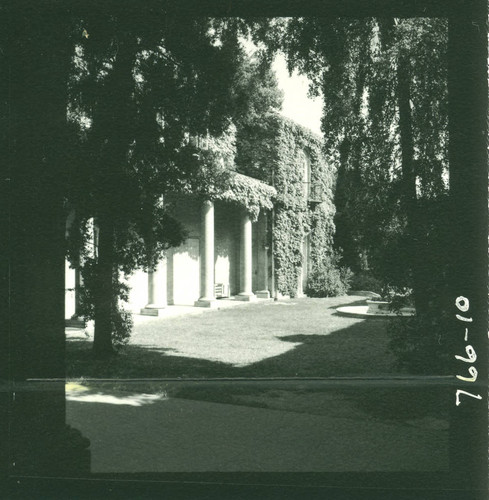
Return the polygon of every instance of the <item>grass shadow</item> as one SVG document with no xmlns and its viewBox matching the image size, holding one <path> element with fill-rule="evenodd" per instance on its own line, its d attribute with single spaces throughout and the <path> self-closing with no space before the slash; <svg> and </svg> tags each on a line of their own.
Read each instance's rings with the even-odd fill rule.
<svg viewBox="0 0 489 500">
<path fill-rule="evenodd" d="M 173 397 L 185 398 L 298 412 L 325 413 L 347 418 L 351 415 L 366 415 L 370 418 L 405 420 L 437 415 L 443 410 L 444 392 L 436 388 L 382 386 L 364 385 L 354 382 L 348 386 L 311 389 L 311 385 L 288 387 L 288 381 L 278 388 L 261 384 L 251 386 L 237 380 L 226 386 L 221 383 L 205 385 L 205 379 L 308 378 L 328 378 L 349 377 L 362 378 L 403 376 L 398 367 L 396 356 L 389 347 L 388 323 L 383 319 L 354 320 L 335 317 L 330 311 L 345 301 L 344 297 L 329 301 L 318 299 L 297 300 L 297 313 L 285 317 L 283 308 L 267 307 L 238 311 L 230 309 L 224 314 L 211 314 L 183 319 L 179 318 L 161 324 L 165 331 L 154 328 L 143 335 L 146 342 L 160 342 L 159 347 L 148 347 L 130 343 L 115 357 L 107 361 L 93 361 L 90 342 L 84 339 L 69 340 L 66 350 L 66 370 L 68 379 L 93 378 L 115 379 L 112 386 L 125 391 L 129 383 L 116 379 L 180 379 L 178 383 L 155 382 L 154 388 L 148 388 L 150 381 L 143 383 L 147 390 L 158 390 L 162 388 Z M 290 349 L 245 366 L 235 366 L 224 362 L 180 355 L 171 347 L 173 339 L 182 337 L 192 331 L 197 332 L 199 341 L 226 339 L 247 335 L 245 329 L 256 336 L 244 338 L 257 339 L 263 334 L 283 342 L 297 344 Z M 199 379 L 203 382 L 189 382 L 185 385 L 185 379 Z M 206 337 L 206 332 L 213 332 L 214 336 Z M 364 300 L 346 303 L 351 305 Z M 163 337 L 164 331 L 172 333 Z"/>
<path fill-rule="evenodd" d="M 325 335 L 309 335 L 301 334 L 278 337 L 283 341 L 301 343 L 293 349 L 281 355 L 269 358 L 241 369 L 241 373 L 246 376 L 269 376 L 304 377 L 358 377 L 399 375 L 399 371 L 396 367 L 396 358 L 389 348 L 389 340 L 385 322 L 377 322 L 363 321 L 341 330 Z"/>
<path fill-rule="evenodd" d="M 133 345 L 127 345 L 115 356 L 106 361 L 102 361 L 93 359 L 91 342 L 80 340 L 68 342 L 66 352 L 66 375 L 68 379 L 89 378 L 109 378 L 113 379 L 150 378 L 212 377 L 227 377 L 232 375 L 228 364 L 193 358 L 188 358 L 171 355 L 172 349 L 168 348 L 156 348 Z"/>
<path fill-rule="evenodd" d="M 405 374 L 397 366 L 397 358 L 389 347 L 390 339 L 387 328 L 389 324 L 384 320 L 369 319 L 362 321 L 358 321 L 345 328 L 322 334 L 320 329 L 311 334 L 291 332 L 285 335 L 274 335 L 282 342 L 299 344 L 284 352 L 244 366 L 234 366 L 229 363 L 208 359 L 172 354 L 176 351 L 170 347 L 146 347 L 134 344 L 130 344 L 121 350 L 120 354 L 107 361 L 97 361 L 92 358 L 91 342 L 84 340 L 72 340 L 66 343 L 66 372 L 68 378 L 86 377 L 99 378 L 229 378 L 244 377 L 248 378 L 279 377 L 356 377 L 389 376 Z M 441 375 L 436 373 L 427 373 L 427 375 Z"/>
</svg>

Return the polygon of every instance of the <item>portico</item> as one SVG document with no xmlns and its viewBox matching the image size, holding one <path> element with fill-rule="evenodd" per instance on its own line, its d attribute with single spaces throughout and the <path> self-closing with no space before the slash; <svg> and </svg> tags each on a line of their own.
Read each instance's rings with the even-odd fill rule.
<svg viewBox="0 0 489 500">
<path fill-rule="evenodd" d="M 270 282 L 267 206 L 258 211 L 255 206 L 247 206 L 248 193 L 244 202 L 235 199 L 229 191 L 217 199 L 199 195 L 175 195 L 172 202 L 175 216 L 187 230 L 187 240 L 178 247 L 168 249 L 154 270 L 149 272 L 137 271 L 129 278 L 130 291 L 128 309 L 135 313 L 152 316 L 160 316 L 168 306 L 191 306 L 203 308 L 217 308 L 223 304 L 222 298 L 248 302 L 270 298 L 269 284 Z M 243 184 L 264 190 L 272 188 L 254 179 L 239 174 L 238 180 Z"/>
</svg>

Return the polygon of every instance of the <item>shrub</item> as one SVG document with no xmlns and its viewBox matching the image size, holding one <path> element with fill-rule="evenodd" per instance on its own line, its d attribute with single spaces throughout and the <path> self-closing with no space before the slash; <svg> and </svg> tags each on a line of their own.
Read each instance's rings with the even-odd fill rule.
<svg viewBox="0 0 489 500">
<path fill-rule="evenodd" d="M 132 332 L 133 326 L 133 318 L 131 313 L 125 310 L 121 307 L 117 307 L 117 309 L 113 312 L 112 317 L 112 341 L 113 347 L 117 350 L 119 350 L 126 345 L 129 341 Z"/>
<path fill-rule="evenodd" d="M 350 270 L 344 267 L 340 268 L 333 266 L 328 266 L 324 265 L 313 270 L 308 279 L 308 283 L 306 291 L 307 295 L 311 297 L 332 297 L 346 294 L 352 274 Z"/>
<path fill-rule="evenodd" d="M 396 355 L 398 368 L 411 374 L 426 375 L 435 374 L 440 375 L 449 373 L 446 332 L 449 331 L 446 318 L 442 316 L 427 316 L 423 317 L 395 318 L 389 321 L 388 332 L 390 337 L 389 348 Z"/>
<path fill-rule="evenodd" d="M 372 274 L 366 271 L 362 271 L 353 275 L 350 281 L 350 290 L 360 290 L 373 292 L 381 294 L 383 287 L 383 285 L 381 281 L 373 276 Z"/>
<path fill-rule="evenodd" d="M 133 327 L 133 321 L 132 314 L 124 309 L 122 304 L 128 301 L 129 289 L 128 285 L 119 279 L 114 281 L 115 300 L 113 302 L 111 317 L 112 344 L 115 349 L 119 350 L 129 342 Z M 80 294 L 80 312 L 86 321 L 95 320 L 94 291 L 97 284 L 95 269 L 96 264 L 94 259 L 87 258 L 85 263 L 81 270 L 83 281 L 83 285 L 77 290 Z"/>
<path fill-rule="evenodd" d="M 400 312 L 402 308 L 409 307 L 414 307 L 414 303 L 413 290 L 409 288 L 405 287 L 397 287 L 395 288 L 391 288 L 390 294 L 388 295 L 388 299 L 390 303 L 390 307 L 392 311 L 396 312 Z"/>
</svg>

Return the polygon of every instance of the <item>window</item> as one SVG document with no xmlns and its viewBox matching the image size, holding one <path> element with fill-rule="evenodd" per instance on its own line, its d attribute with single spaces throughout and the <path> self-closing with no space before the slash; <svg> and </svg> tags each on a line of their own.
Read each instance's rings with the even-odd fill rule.
<svg viewBox="0 0 489 500">
<path fill-rule="evenodd" d="M 310 161 L 309 156 L 305 152 L 301 152 L 301 159 L 303 174 L 304 195 L 308 200 L 310 193 L 311 182 Z"/>
</svg>

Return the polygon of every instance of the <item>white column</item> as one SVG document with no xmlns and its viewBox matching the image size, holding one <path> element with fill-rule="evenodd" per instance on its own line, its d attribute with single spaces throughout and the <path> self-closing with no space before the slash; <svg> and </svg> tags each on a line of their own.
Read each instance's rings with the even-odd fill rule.
<svg viewBox="0 0 489 500">
<path fill-rule="evenodd" d="M 147 274 L 148 282 L 148 306 L 154 303 L 154 272 L 150 270 Z"/>
<path fill-rule="evenodd" d="M 154 271 L 147 272 L 148 286 L 147 290 L 148 296 L 148 304 L 141 310 L 141 314 L 146 315 L 156 316 L 160 315 L 160 312 L 167 307 L 166 286 L 167 286 L 166 257 L 158 263 Z"/>
<path fill-rule="evenodd" d="M 217 303 L 215 296 L 214 269 L 214 203 L 210 201 L 206 200 L 203 204 L 202 210 L 203 222 L 204 250 L 204 269 L 203 296 L 193 305 L 201 307 L 216 307 Z"/>
<path fill-rule="evenodd" d="M 242 264 L 241 291 L 236 298 L 238 300 L 249 301 L 256 300 L 256 297 L 252 291 L 252 223 L 249 215 L 247 212 L 243 212 L 241 219 L 241 254 Z"/>
</svg>

